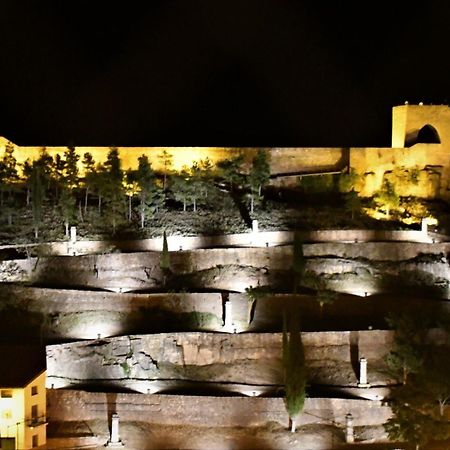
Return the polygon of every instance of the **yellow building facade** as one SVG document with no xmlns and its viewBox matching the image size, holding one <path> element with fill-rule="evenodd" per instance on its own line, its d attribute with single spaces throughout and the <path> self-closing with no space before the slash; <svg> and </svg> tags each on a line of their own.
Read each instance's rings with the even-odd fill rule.
<svg viewBox="0 0 450 450">
<path fill-rule="evenodd" d="M 30 349 L 30 351 L 12 346 L 0 348 L 0 356 L 3 362 L 0 374 L 0 450 L 21 450 L 41 447 L 46 444 L 46 390 L 45 386 L 46 378 L 45 361 L 42 363 L 41 351 Z"/>
</svg>

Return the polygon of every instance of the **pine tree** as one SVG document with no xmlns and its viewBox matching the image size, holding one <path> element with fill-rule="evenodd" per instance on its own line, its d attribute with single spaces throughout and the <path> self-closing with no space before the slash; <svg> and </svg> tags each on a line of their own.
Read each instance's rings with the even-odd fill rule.
<svg viewBox="0 0 450 450">
<path fill-rule="evenodd" d="M 128 169 L 125 173 L 125 193 L 128 198 L 128 209 L 127 214 L 128 222 L 131 222 L 132 218 L 132 209 L 133 199 L 135 195 L 138 191 L 137 172 L 136 170 Z"/>
<path fill-rule="evenodd" d="M 183 211 L 186 212 L 188 203 L 192 203 L 195 205 L 195 201 L 196 194 L 195 189 L 195 184 L 188 168 L 185 165 L 182 170 L 177 174 L 172 177 L 171 182 L 171 192 L 175 200 L 183 203 Z M 194 208 L 195 211 L 196 206 Z"/>
<path fill-rule="evenodd" d="M 172 154 L 171 154 L 164 149 L 158 156 L 158 158 L 161 162 L 161 164 L 163 167 L 163 190 L 165 193 L 167 186 L 167 178 L 171 171 L 173 162 L 173 158 Z"/>
<path fill-rule="evenodd" d="M 76 204 L 76 200 L 71 190 L 67 187 L 63 187 L 60 194 L 58 204 L 60 210 L 62 215 L 65 229 L 65 235 L 68 239 L 69 235 L 69 225 L 75 218 Z"/>
<path fill-rule="evenodd" d="M 262 149 L 258 149 L 257 153 L 253 159 L 252 163 L 252 167 L 248 178 L 250 189 L 250 197 L 251 201 L 250 208 L 250 212 L 253 213 L 254 211 L 255 199 L 257 203 L 260 201 L 262 194 L 262 190 L 267 184 L 269 180 L 270 176 L 270 166 L 268 160 L 267 153 Z"/>
<path fill-rule="evenodd" d="M 397 209 L 400 204 L 400 198 L 396 192 L 393 184 L 386 180 L 383 183 L 382 187 L 377 193 L 374 198 L 379 207 L 386 211 L 386 216 L 389 217 L 391 211 Z"/>
<path fill-rule="evenodd" d="M 42 223 L 43 217 L 42 209 L 45 196 L 45 188 L 43 184 L 43 178 L 42 173 L 43 169 L 41 164 L 35 162 L 32 167 L 32 170 L 30 179 L 31 189 L 32 210 L 34 231 L 35 238 L 37 239 L 39 235 L 39 229 Z"/>
<path fill-rule="evenodd" d="M 64 152 L 65 163 L 64 172 L 64 185 L 68 187 L 72 191 L 78 187 L 79 181 L 79 175 L 78 164 L 79 156 L 76 152 L 75 147 L 71 146 Z"/>
<path fill-rule="evenodd" d="M 408 375 L 419 372 L 423 364 L 423 352 L 427 321 L 430 318 L 424 317 L 418 317 L 416 313 L 407 311 L 398 314 L 390 313 L 386 319 L 389 326 L 395 330 L 395 337 L 392 351 L 387 356 L 387 362 L 388 366 L 394 375 L 402 381 L 403 385 L 407 385 Z"/>
<path fill-rule="evenodd" d="M 96 186 L 95 183 L 96 176 L 95 171 L 95 161 L 91 153 L 87 152 L 84 153 L 82 162 L 84 169 L 84 185 L 85 189 L 84 210 L 84 214 L 88 213 L 87 212 L 88 200 L 89 192 L 94 190 Z"/>
<path fill-rule="evenodd" d="M 448 320 L 448 314 L 445 309 L 438 309 L 435 303 L 426 303 L 419 308 L 415 307 L 406 308 L 401 314 L 391 314 L 387 320 L 388 324 L 395 330 L 395 335 L 393 349 L 387 359 L 388 365 L 397 377 L 402 379 L 403 384 L 393 390 L 390 404 L 394 416 L 385 423 L 385 428 L 391 440 L 398 440 L 410 442 L 418 448 L 430 441 L 446 440 L 450 438 L 450 423 L 445 416 L 444 407 L 450 399 L 450 383 L 448 374 L 450 369 L 450 342 L 435 344 L 429 341 L 428 334 L 430 329 Z"/>
<path fill-rule="evenodd" d="M 149 216 L 157 211 L 163 202 L 163 197 L 162 192 L 156 183 L 155 173 L 146 155 L 141 155 L 138 160 L 138 167 L 136 177 L 138 188 L 138 195 L 140 203 L 139 207 L 140 221 L 141 228 L 144 228 L 146 220 L 148 220 Z"/>
<path fill-rule="evenodd" d="M 103 191 L 104 205 L 104 215 L 106 222 L 111 224 L 113 233 L 115 234 L 118 226 L 125 220 L 125 199 L 123 183 L 123 173 L 121 167 L 121 163 L 118 152 L 117 147 L 112 147 L 109 152 L 106 160 L 104 164 L 104 170 L 99 173 L 99 181 L 101 182 L 101 186 L 100 190 Z"/>
<path fill-rule="evenodd" d="M 241 152 L 238 155 L 232 158 L 225 160 L 219 161 L 217 165 L 220 171 L 221 176 L 228 184 L 231 192 L 235 186 L 241 184 L 243 180 L 243 176 L 241 173 L 241 167 L 244 161 L 244 156 Z"/>
<path fill-rule="evenodd" d="M 12 143 L 8 142 L 5 147 L 4 155 L 1 161 L 1 173 L 0 177 L 2 182 L 0 188 L 0 205 L 3 206 L 3 201 L 4 199 L 3 192 L 6 191 L 8 192 L 8 197 L 9 203 L 14 203 L 11 197 L 12 197 L 13 189 L 18 180 L 17 165 L 17 161 L 13 154 L 14 154 L 14 147 Z"/>
</svg>

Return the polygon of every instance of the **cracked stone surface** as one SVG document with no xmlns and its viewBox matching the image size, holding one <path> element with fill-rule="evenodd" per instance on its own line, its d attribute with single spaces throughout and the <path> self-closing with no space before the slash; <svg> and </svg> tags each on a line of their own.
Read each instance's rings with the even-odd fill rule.
<svg viewBox="0 0 450 450">
<path fill-rule="evenodd" d="M 127 336 L 66 344 L 47 346 L 47 383 L 54 383 L 58 386 L 105 382 L 128 387 L 133 386 L 133 381 L 184 380 L 208 383 L 232 383 L 258 385 L 280 385 L 282 381 L 281 354 L 281 333 L 220 334 L 216 333 L 164 333 L 153 335 Z M 321 332 L 317 333 L 302 333 L 306 359 L 311 383 L 339 386 L 355 386 L 358 380 L 355 371 L 355 361 L 351 360 L 351 341 L 349 332 Z M 368 359 L 369 381 L 380 386 L 392 384 L 392 378 L 382 371 L 385 367 L 383 361 L 392 341 L 392 333 L 388 331 L 360 331 L 358 335 L 360 352 Z"/>
</svg>

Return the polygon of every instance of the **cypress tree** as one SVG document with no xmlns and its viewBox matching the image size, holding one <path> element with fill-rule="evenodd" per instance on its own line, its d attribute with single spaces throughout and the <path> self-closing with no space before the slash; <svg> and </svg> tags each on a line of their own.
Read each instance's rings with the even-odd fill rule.
<svg viewBox="0 0 450 450">
<path fill-rule="evenodd" d="M 301 336 L 299 322 L 298 313 L 290 314 L 288 320 L 286 317 L 286 311 L 284 311 L 283 330 L 283 346 L 282 344 L 283 353 L 282 357 L 284 373 L 285 397 L 285 406 L 289 416 L 290 422 L 291 432 L 296 432 L 296 421 L 303 409 L 306 395 L 306 382 L 307 378 L 304 351 Z"/>
<path fill-rule="evenodd" d="M 160 267 L 163 273 L 163 282 L 164 286 L 166 284 L 167 276 L 170 271 L 170 255 L 169 255 L 167 239 L 166 233 L 164 230 L 163 235 L 163 244 L 160 262 Z"/>
<path fill-rule="evenodd" d="M 296 295 L 305 275 L 306 263 L 305 258 L 303 252 L 303 243 L 301 238 L 298 232 L 295 232 L 294 238 L 293 251 L 293 255 L 292 270 L 294 273 L 294 282 L 293 291 Z"/>
</svg>

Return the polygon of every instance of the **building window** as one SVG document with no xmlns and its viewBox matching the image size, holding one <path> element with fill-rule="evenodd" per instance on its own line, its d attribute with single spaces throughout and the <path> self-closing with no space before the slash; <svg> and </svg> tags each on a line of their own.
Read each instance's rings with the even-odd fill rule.
<svg viewBox="0 0 450 450">
<path fill-rule="evenodd" d="M 13 391 L 9 389 L 7 390 L 1 390 L 0 393 L 1 398 L 12 398 L 13 396 Z"/>
<path fill-rule="evenodd" d="M 35 422 L 38 420 L 38 405 L 32 405 L 31 412 L 32 421 Z"/>
<path fill-rule="evenodd" d="M 33 395 L 33 396 L 38 394 L 38 386 L 32 386 L 31 389 L 31 395 Z"/>
</svg>

